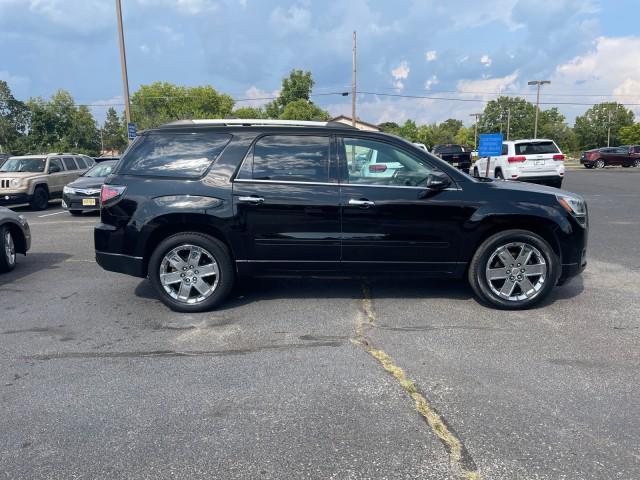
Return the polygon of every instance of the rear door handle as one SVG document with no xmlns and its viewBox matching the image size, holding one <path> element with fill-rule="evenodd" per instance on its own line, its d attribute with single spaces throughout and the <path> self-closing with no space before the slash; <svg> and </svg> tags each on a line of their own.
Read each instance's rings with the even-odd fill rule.
<svg viewBox="0 0 640 480">
<path fill-rule="evenodd" d="M 364 200 L 350 199 L 347 203 L 351 206 L 356 206 L 362 208 L 367 208 L 374 207 L 375 205 L 374 201 Z"/>
<path fill-rule="evenodd" d="M 257 205 L 264 203 L 264 199 L 263 197 L 253 196 L 240 196 L 239 198 L 238 196 L 238 201 L 242 203 L 247 203 Z"/>
</svg>

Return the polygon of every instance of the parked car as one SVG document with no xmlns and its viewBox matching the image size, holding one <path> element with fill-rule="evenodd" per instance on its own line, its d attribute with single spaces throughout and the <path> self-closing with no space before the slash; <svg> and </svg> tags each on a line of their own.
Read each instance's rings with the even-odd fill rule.
<svg viewBox="0 0 640 480">
<path fill-rule="evenodd" d="M 100 209 L 100 195 L 101 187 L 106 177 L 111 173 L 112 169 L 118 162 L 114 160 L 98 163 L 75 180 L 67 185 L 63 189 L 63 196 L 62 207 L 67 210 L 72 215 L 80 215 L 84 212 L 97 211 Z"/>
<path fill-rule="evenodd" d="M 175 122 L 140 134 L 107 179 L 101 190 L 101 222 L 94 228 L 96 260 L 104 269 L 149 279 L 160 299 L 173 310 L 196 313 L 219 305 L 229 293 L 236 278 L 255 275 L 416 275 L 440 278 L 467 278 L 480 300 L 497 308 L 516 309 L 528 308 L 546 297 L 554 286 L 579 273 L 585 268 L 588 222 L 586 205 L 581 196 L 538 185 L 474 178 L 398 137 L 329 123 L 256 120 L 194 120 Z M 390 177 L 369 177 L 349 168 L 346 153 L 350 148 L 375 151 L 403 165 Z"/>
<path fill-rule="evenodd" d="M 606 166 L 640 167 L 640 146 L 636 145 L 624 145 L 617 147 L 607 147 L 589 150 L 582 153 L 579 161 L 587 168 L 603 168 Z"/>
<path fill-rule="evenodd" d="M 471 167 L 472 161 L 471 151 L 466 151 L 463 146 L 455 144 L 445 144 L 441 145 L 435 145 L 431 152 L 453 166 L 468 173 L 469 173 Z"/>
<path fill-rule="evenodd" d="M 503 142 L 502 155 L 488 158 L 484 157 L 478 159 L 474 164 L 473 173 L 474 177 L 486 176 L 497 179 L 515 180 L 548 185 L 553 187 L 560 188 L 564 177 L 565 169 L 564 161 L 565 157 L 553 140 L 545 139 L 532 139 L 528 140 L 517 140 Z M 487 173 L 487 161 L 490 165 Z"/>
<path fill-rule="evenodd" d="M 28 203 L 33 210 L 42 210 L 47 208 L 50 198 L 61 198 L 64 185 L 74 180 L 86 170 L 94 162 L 89 157 L 82 155 L 54 153 L 54 154 L 19 156 L 10 157 L 0 168 L 0 205 L 15 205 Z"/>
<path fill-rule="evenodd" d="M 16 254 L 20 253 L 25 255 L 30 248 L 31 242 L 31 235 L 29 226 L 27 220 L 24 216 L 4 207 L 0 207 L 0 273 L 7 272 L 13 270 L 16 264 Z"/>
</svg>

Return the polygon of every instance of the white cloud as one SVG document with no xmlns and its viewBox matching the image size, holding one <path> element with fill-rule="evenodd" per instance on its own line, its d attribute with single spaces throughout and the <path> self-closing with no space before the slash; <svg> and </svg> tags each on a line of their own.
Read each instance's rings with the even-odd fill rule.
<svg viewBox="0 0 640 480">
<path fill-rule="evenodd" d="M 255 86 L 252 86 L 244 92 L 244 98 L 249 100 L 245 100 L 236 104 L 236 108 L 245 107 L 259 107 L 263 106 L 272 101 L 273 98 L 278 96 L 281 90 L 275 90 L 271 92 L 266 91 L 259 88 Z"/>
<path fill-rule="evenodd" d="M 185 15 L 192 16 L 204 14 L 214 11 L 218 8 L 218 4 L 210 0 L 138 0 L 139 4 L 146 7 L 172 7 L 179 13 Z"/>
<path fill-rule="evenodd" d="M 426 52 L 425 57 L 427 61 L 427 62 L 431 62 L 437 59 L 437 51 L 435 50 L 430 50 Z"/>
<path fill-rule="evenodd" d="M 424 86 L 426 90 L 430 90 L 432 86 L 437 84 L 439 83 L 438 79 L 436 75 L 433 75 L 426 81 Z"/>
<path fill-rule="evenodd" d="M 640 64 L 637 59 L 637 53 L 640 49 L 640 37 L 600 37 L 595 40 L 593 50 L 558 66 L 550 79 L 552 83 L 547 89 L 564 93 L 568 92 L 580 94 L 609 94 L 614 96 L 580 97 L 580 101 L 597 103 L 598 102 L 616 100 L 622 103 L 640 103 Z M 640 108 L 632 105 L 636 115 L 640 115 Z"/>
<path fill-rule="evenodd" d="M 478 80 L 460 80 L 457 84 L 458 91 L 461 92 L 463 97 L 472 98 L 477 98 L 485 100 L 489 100 L 494 99 L 496 94 L 501 93 L 508 93 L 509 90 L 514 90 L 518 88 L 517 80 L 520 72 L 516 71 L 511 74 L 503 77 L 490 78 Z"/>
<path fill-rule="evenodd" d="M 490 56 L 486 54 L 480 58 L 480 63 L 481 63 L 487 67 L 490 67 L 492 63 L 492 60 Z"/>
<path fill-rule="evenodd" d="M 271 24 L 280 30 L 280 32 L 285 34 L 291 32 L 309 30 L 311 23 L 311 12 L 304 8 L 295 5 L 285 10 L 279 6 L 271 12 L 270 19 Z"/>
<path fill-rule="evenodd" d="M 404 86 L 403 80 L 405 80 L 409 77 L 410 69 L 407 61 L 402 61 L 397 68 L 391 70 L 391 73 L 394 79 L 394 85 L 396 89 L 403 90 Z"/>
<path fill-rule="evenodd" d="M 140 51 L 145 54 L 148 54 L 150 51 L 149 45 L 143 44 L 139 46 Z"/>
<path fill-rule="evenodd" d="M 171 44 L 175 45 L 180 46 L 184 45 L 184 34 L 175 31 L 172 27 L 165 25 L 156 26 L 156 29 L 163 34 L 166 40 Z"/>
<path fill-rule="evenodd" d="M 10 13 L 17 13 L 21 18 L 36 17 L 40 21 L 51 23 L 67 31 L 83 34 L 92 34 L 111 25 L 115 7 L 109 3 L 102 0 L 0 0 L 0 19 Z"/>
</svg>

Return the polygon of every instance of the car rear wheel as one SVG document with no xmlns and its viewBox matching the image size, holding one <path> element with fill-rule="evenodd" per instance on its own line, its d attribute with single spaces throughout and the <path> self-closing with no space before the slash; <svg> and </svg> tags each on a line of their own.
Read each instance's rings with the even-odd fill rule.
<svg viewBox="0 0 640 480">
<path fill-rule="evenodd" d="M 504 179 L 504 176 L 501 170 L 499 169 L 498 168 L 495 172 L 495 178 L 498 179 Z"/>
<path fill-rule="evenodd" d="M 40 186 L 35 189 L 32 199 L 30 203 L 30 208 L 33 210 L 43 210 L 47 208 L 49 200 L 49 195 L 47 190 L 44 186 Z"/>
<path fill-rule="evenodd" d="M 595 164 L 595 168 L 601 169 L 606 167 L 604 166 L 606 165 L 604 160 L 600 159 L 601 160 L 597 160 Z"/>
<path fill-rule="evenodd" d="M 234 280 L 234 271 L 229 250 L 222 242 L 210 236 L 195 232 L 175 234 L 161 242 L 151 256 L 148 270 L 151 283 L 163 303 L 173 310 L 181 312 L 200 312 L 208 310 L 222 303 L 231 290 Z"/>
<path fill-rule="evenodd" d="M 16 253 L 14 240 L 10 229 L 7 225 L 0 228 L 0 272 L 7 272 L 13 270 L 16 264 Z"/>
<path fill-rule="evenodd" d="M 543 238 L 529 231 L 523 230 L 509 230 L 492 235 L 477 250 L 470 264 L 468 278 L 472 288 L 481 301 L 493 307 L 516 310 L 529 308 L 545 298 L 557 282 L 560 271 L 559 259 L 550 246 Z"/>
</svg>

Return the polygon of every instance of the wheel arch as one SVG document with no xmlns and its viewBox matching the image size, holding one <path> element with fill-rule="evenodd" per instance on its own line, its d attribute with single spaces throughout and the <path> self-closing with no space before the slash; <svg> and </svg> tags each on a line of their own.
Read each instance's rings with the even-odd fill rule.
<svg viewBox="0 0 640 480">
<path fill-rule="evenodd" d="M 1 224 L 0 227 L 7 227 L 11 234 L 14 242 L 15 248 L 17 253 L 26 254 L 27 250 L 27 244 L 26 239 L 22 230 L 19 226 L 11 221 Z"/>
</svg>

